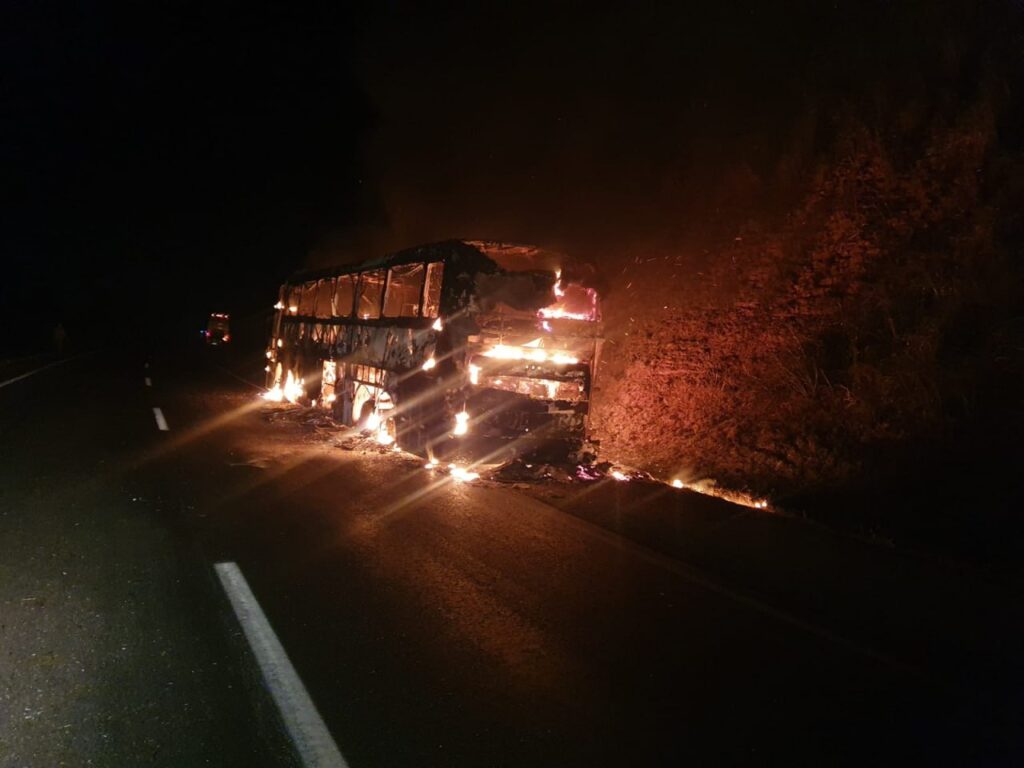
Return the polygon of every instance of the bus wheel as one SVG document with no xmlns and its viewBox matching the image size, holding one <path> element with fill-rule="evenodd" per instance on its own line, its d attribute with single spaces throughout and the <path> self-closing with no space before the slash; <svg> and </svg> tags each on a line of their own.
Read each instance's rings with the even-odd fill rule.
<svg viewBox="0 0 1024 768">
<path fill-rule="evenodd" d="M 419 407 L 413 407 L 407 412 L 395 419 L 396 437 L 403 450 L 426 456 L 426 447 L 423 426 L 420 420 Z"/>
</svg>

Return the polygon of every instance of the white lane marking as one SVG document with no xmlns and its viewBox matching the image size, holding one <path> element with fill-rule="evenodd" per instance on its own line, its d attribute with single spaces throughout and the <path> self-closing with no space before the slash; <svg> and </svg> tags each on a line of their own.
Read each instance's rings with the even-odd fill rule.
<svg viewBox="0 0 1024 768">
<path fill-rule="evenodd" d="M 60 359 L 30 371 L 2 382 L 0 382 L 0 388 L 8 386 L 49 368 L 65 363 L 92 353 L 85 353 L 73 357 Z"/>
<path fill-rule="evenodd" d="M 147 387 L 152 387 L 152 382 L 151 378 L 147 376 L 144 380 Z"/>
<path fill-rule="evenodd" d="M 327 728 L 240 570 L 235 562 L 221 562 L 214 567 L 258 664 L 264 681 L 281 715 L 288 734 L 305 768 L 347 768 L 347 764 Z"/>
<path fill-rule="evenodd" d="M 160 407 L 153 407 L 153 411 L 158 428 L 161 431 L 169 431 L 169 426 Z"/>
<path fill-rule="evenodd" d="M 47 365 L 10 379 L 0 383 L 0 388 L 8 386 L 35 374 L 55 364 L 53 363 Z"/>
</svg>

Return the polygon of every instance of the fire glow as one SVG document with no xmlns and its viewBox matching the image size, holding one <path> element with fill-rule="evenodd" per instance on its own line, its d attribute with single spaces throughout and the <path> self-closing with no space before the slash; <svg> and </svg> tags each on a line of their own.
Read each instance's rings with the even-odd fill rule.
<svg viewBox="0 0 1024 768">
<path fill-rule="evenodd" d="M 455 463 L 450 463 L 444 468 L 438 461 L 431 459 L 423 467 L 428 470 L 446 469 L 449 476 L 456 482 L 470 482 L 480 478 L 480 474 L 476 472 L 460 466 Z"/>
<path fill-rule="evenodd" d="M 364 429 L 373 433 L 373 438 L 379 445 L 386 446 L 395 443 L 395 438 L 389 433 L 387 420 L 382 418 L 379 411 L 375 410 L 368 415 L 364 424 Z"/>
<path fill-rule="evenodd" d="M 457 482 L 467 482 L 479 479 L 479 473 L 468 470 L 453 463 L 448 466 L 450 476 Z"/>
<path fill-rule="evenodd" d="M 453 430 L 453 435 L 459 436 L 466 435 L 468 431 L 469 414 L 465 411 L 455 414 L 455 424 Z"/>
<path fill-rule="evenodd" d="M 561 270 L 555 272 L 556 279 L 553 288 L 555 300 L 550 306 L 540 309 L 537 314 L 540 319 L 555 319 L 585 321 L 595 321 L 597 317 L 597 295 L 594 289 L 581 286 L 577 284 L 570 284 L 568 291 L 563 285 L 561 278 Z"/>
<path fill-rule="evenodd" d="M 496 345 L 480 354 L 486 357 L 505 360 L 523 360 L 531 362 L 550 362 L 556 365 L 567 365 L 579 363 L 579 359 L 565 351 L 549 351 L 539 347 L 540 340 L 538 339 L 522 346 L 510 346 L 502 344 Z"/>
<path fill-rule="evenodd" d="M 541 318 L 552 319 L 567 319 L 574 320 L 589 321 L 593 319 L 592 313 L 588 312 L 584 313 L 576 312 L 572 312 L 558 308 L 542 308 L 538 313 Z"/>
<path fill-rule="evenodd" d="M 272 402 L 279 402 L 286 401 L 293 404 L 297 403 L 304 393 L 304 380 L 300 378 L 296 380 L 291 371 L 288 371 L 283 388 L 279 382 L 275 386 L 262 394 L 263 399 Z"/>
<path fill-rule="evenodd" d="M 692 483 L 687 483 L 676 477 L 668 483 L 675 489 L 685 489 L 724 500 L 736 504 L 754 509 L 764 510 L 769 508 L 769 501 L 764 498 L 759 498 L 740 492 L 717 487 L 713 481 L 700 481 Z"/>
</svg>

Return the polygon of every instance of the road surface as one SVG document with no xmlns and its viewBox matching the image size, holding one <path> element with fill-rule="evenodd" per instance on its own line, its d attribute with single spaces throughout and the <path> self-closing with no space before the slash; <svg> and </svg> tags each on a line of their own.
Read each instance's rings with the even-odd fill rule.
<svg viewBox="0 0 1024 768">
<path fill-rule="evenodd" d="M 211 570 L 217 562 L 237 562 L 349 766 L 849 765 L 910 763 L 1019 764 L 1022 753 L 1022 616 L 1018 590 L 988 582 L 968 568 L 932 562 L 691 494 L 618 484 L 531 489 L 441 481 L 408 456 L 340 449 L 333 434 L 262 403 L 229 360 L 199 352 L 154 354 L 138 351 L 85 355 L 0 389 L 0 611 L 0 765 L 274 765 L 286 761 L 247 658 Z"/>
</svg>

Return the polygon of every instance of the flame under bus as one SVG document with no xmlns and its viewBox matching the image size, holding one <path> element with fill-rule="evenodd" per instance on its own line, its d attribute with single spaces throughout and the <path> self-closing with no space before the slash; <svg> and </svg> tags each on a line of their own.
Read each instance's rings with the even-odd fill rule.
<svg viewBox="0 0 1024 768">
<path fill-rule="evenodd" d="M 497 458 L 551 440 L 579 443 L 585 437 L 594 373 L 600 348 L 599 302 L 590 271 L 539 248 L 472 241 L 451 241 L 413 248 L 358 265 L 301 273 L 281 287 L 267 352 L 267 397 L 331 409 L 338 422 L 374 429 L 380 442 L 432 455 L 448 455 L 472 444 L 475 455 L 486 450 Z"/>
</svg>

